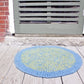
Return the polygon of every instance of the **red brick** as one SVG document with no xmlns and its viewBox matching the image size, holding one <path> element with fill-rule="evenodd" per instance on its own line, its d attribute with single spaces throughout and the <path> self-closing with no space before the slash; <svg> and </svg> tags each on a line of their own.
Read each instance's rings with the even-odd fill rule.
<svg viewBox="0 0 84 84">
<path fill-rule="evenodd" d="M 8 30 L 9 26 L 8 16 L 9 14 L 9 7 L 8 9 L 9 2 L 8 1 L 10 0 L 0 0 L 0 38 L 1 36 L 0 41 L 3 40 L 4 40 L 4 38 L 6 34 L 6 30 Z M 3 37 L 3 38 L 2 39 L 2 37 Z"/>
<path fill-rule="evenodd" d="M 0 7 L 0 11 L 8 11 L 8 7 Z"/>
<path fill-rule="evenodd" d="M 6 25 L 0 25 L 0 28 L 6 28 Z"/>
<path fill-rule="evenodd" d="M 4 6 L 4 2 L 0 2 L 0 6 Z"/>
<path fill-rule="evenodd" d="M 8 6 L 10 4 L 7 2 L 5 2 L 5 6 Z"/>
<path fill-rule="evenodd" d="M 0 42 L 3 42 L 5 38 L 6 33 L 2 32 L 0 32 Z"/>
<path fill-rule="evenodd" d="M 9 22 L 10 21 L 6 20 L 6 24 L 9 24 Z"/>
<path fill-rule="evenodd" d="M 4 33 L 5 32 L 0 32 L 0 37 L 4 37 L 6 34 L 6 32 Z"/>
<path fill-rule="evenodd" d="M 0 28 L 0 32 L 6 32 L 6 29 L 4 28 Z"/>
<path fill-rule="evenodd" d="M 9 15 L 9 12 L 0 12 L 0 15 Z"/>
<path fill-rule="evenodd" d="M 4 27 L 8 29 L 9 27 L 9 25 L 7 25 Z"/>
<path fill-rule="evenodd" d="M 9 1 L 7 0 L 0 0 L 1 1 Z"/>
<path fill-rule="evenodd" d="M 6 16 L 7 21 L 8 20 L 8 16 Z"/>
<path fill-rule="evenodd" d="M 0 12 L 0 15 L 4 15 L 4 12 Z"/>
<path fill-rule="evenodd" d="M 0 19 L 8 19 L 8 16 L 0 16 Z"/>
<path fill-rule="evenodd" d="M 5 20 L 0 20 L 0 24 L 5 24 Z"/>
<path fill-rule="evenodd" d="M 9 15 L 9 12 L 4 12 L 4 15 Z"/>
</svg>

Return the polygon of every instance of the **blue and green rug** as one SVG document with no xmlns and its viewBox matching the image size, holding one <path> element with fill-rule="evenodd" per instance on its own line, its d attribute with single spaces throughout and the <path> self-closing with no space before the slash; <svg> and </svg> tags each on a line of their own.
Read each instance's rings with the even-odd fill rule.
<svg viewBox="0 0 84 84">
<path fill-rule="evenodd" d="M 74 73 L 75 72 L 80 68 L 82 64 L 82 60 L 80 56 L 76 53 L 68 49 L 62 47 L 54 46 L 38 46 L 34 47 L 28 48 L 21 50 L 23 51 L 18 52 L 16 56 L 15 55 L 15 59 L 14 62 L 17 68 L 23 72 L 24 72 L 31 75 L 41 77 L 50 78 L 63 76 Z"/>
</svg>

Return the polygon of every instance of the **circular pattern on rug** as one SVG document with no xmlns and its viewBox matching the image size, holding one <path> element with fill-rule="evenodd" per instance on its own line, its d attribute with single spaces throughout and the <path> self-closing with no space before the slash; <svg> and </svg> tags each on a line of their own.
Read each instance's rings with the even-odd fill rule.
<svg viewBox="0 0 84 84">
<path fill-rule="evenodd" d="M 49 78 L 62 76 L 70 74 L 75 72 L 80 68 L 82 64 L 82 60 L 80 56 L 76 53 L 68 49 L 62 47 L 54 46 L 35 46 L 37 47 L 33 47 L 24 49 L 18 53 L 17 54 L 14 61 L 17 68 L 22 71 L 31 75 L 40 77 L 44 77 Z"/>
</svg>

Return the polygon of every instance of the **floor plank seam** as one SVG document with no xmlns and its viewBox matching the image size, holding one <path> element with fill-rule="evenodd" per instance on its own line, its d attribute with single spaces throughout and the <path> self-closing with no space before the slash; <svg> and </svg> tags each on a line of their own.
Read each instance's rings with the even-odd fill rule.
<svg viewBox="0 0 84 84">
<path fill-rule="evenodd" d="M 1 80 L 1 84 L 3 84 L 4 81 L 10 70 L 12 65 L 14 64 L 12 62 L 11 64 L 4 77 L 2 81 Z"/>
<path fill-rule="evenodd" d="M 63 82 L 63 78 L 61 76 L 61 83 L 64 84 Z"/>
<path fill-rule="evenodd" d="M 3 82 L 10 69 L 12 65 L 12 63 L 9 67 L 9 68 L 6 73 L 5 75 L 1 81 L 1 83 L 0 84 L 3 84 Z M 2 54 L 5 55 L 5 53 L 9 50 L 10 46 L 9 46 L 7 50 Z M 0 60 L 1 60 L 1 59 L 0 58 Z"/>
<path fill-rule="evenodd" d="M 77 72 L 77 73 L 82 83 L 83 84 L 84 84 L 84 83 L 78 71 Z"/>
<path fill-rule="evenodd" d="M 42 84 L 44 84 L 44 78 L 42 78 Z"/>
<path fill-rule="evenodd" d="M 76 45 L 76 48 L 82 57 L 84 58 L 84 56 L 80 51 L 78 47 Z"/>
<path fill-rule="evenodd" d="M 24 73 L 22 81 L 22 84 L 24 84 L 25 74 L 26 73 Z"/>
<path fill-rule="evenodd" d="M 77 70 L 77 73 L 82 83 L 83 84 L 84 84 L 84 83 L 81 76 Z M 84 58 L 84 56 L 80 51 L 77 45 L 76 48 L 82 57 Z"/>
<path fill-rule="evenodd" d="M 72 44 L 70 45 L 76 46 L 78 44 L 71 42 L 69 39 L 68 41 Z"/>
<path fill-rule="evenodd" d="M 8 51 L 10 47 L 8 45 L 8 49 L 5 51 L 4 52 L 1 56 L 6 54 Z M 1 61 L 3 59 L 1 58 L 0 58 Z"/>
</svg>

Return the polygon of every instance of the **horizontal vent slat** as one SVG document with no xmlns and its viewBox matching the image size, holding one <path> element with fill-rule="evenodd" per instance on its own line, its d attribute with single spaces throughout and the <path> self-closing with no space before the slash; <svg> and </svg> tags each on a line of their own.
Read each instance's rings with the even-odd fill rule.
<svg viewBox="0 0 84 84">
<path fill-rule="evenodd" d="M 72 2 L 60 3 L 62 2 L 58 3 L 24 3 L 20 4 L 19 2 L 19 6 L 42 6 L 40 5 L 47 6 L 45 5 L 49 6 L 50 4 L 50 6 L 55 5 L 61 5 L 59 6 L 64 5 L 72 5 L 70 6 L 75 5 L 79 5 L 79 3 Z"/>
<path fill-rule="evenodd" d="M 47 21 L 45 20 L 52 21 L 58 20 L 63 21 L 77 21 L 79 19 L 77 18 L 20 18 L 20 20 L 37 20 L 35 21 L 40 20 L 44 20 Z"/>
<path fill-rule="evenodd" d="M 17 0 L 20 1 L 81 1 L 79 0 Z"/>
<path fill-rule="evenodd" d="M 77 14 L 73 13 L 34 13 L 36 14 L 31 13 L 27 14 L 29 13 L 24 14 L 20 13 L 19 16 L 79 16 L 78 12 Z"/>
<path fill-rule="evenodd" d="M 30 8 L 19 8 L 19 11 L 79 11 L 79 8 L 60 8 L 62 9 L 56 8 L 34 8 L 36 9 Z"/>
</svg>

